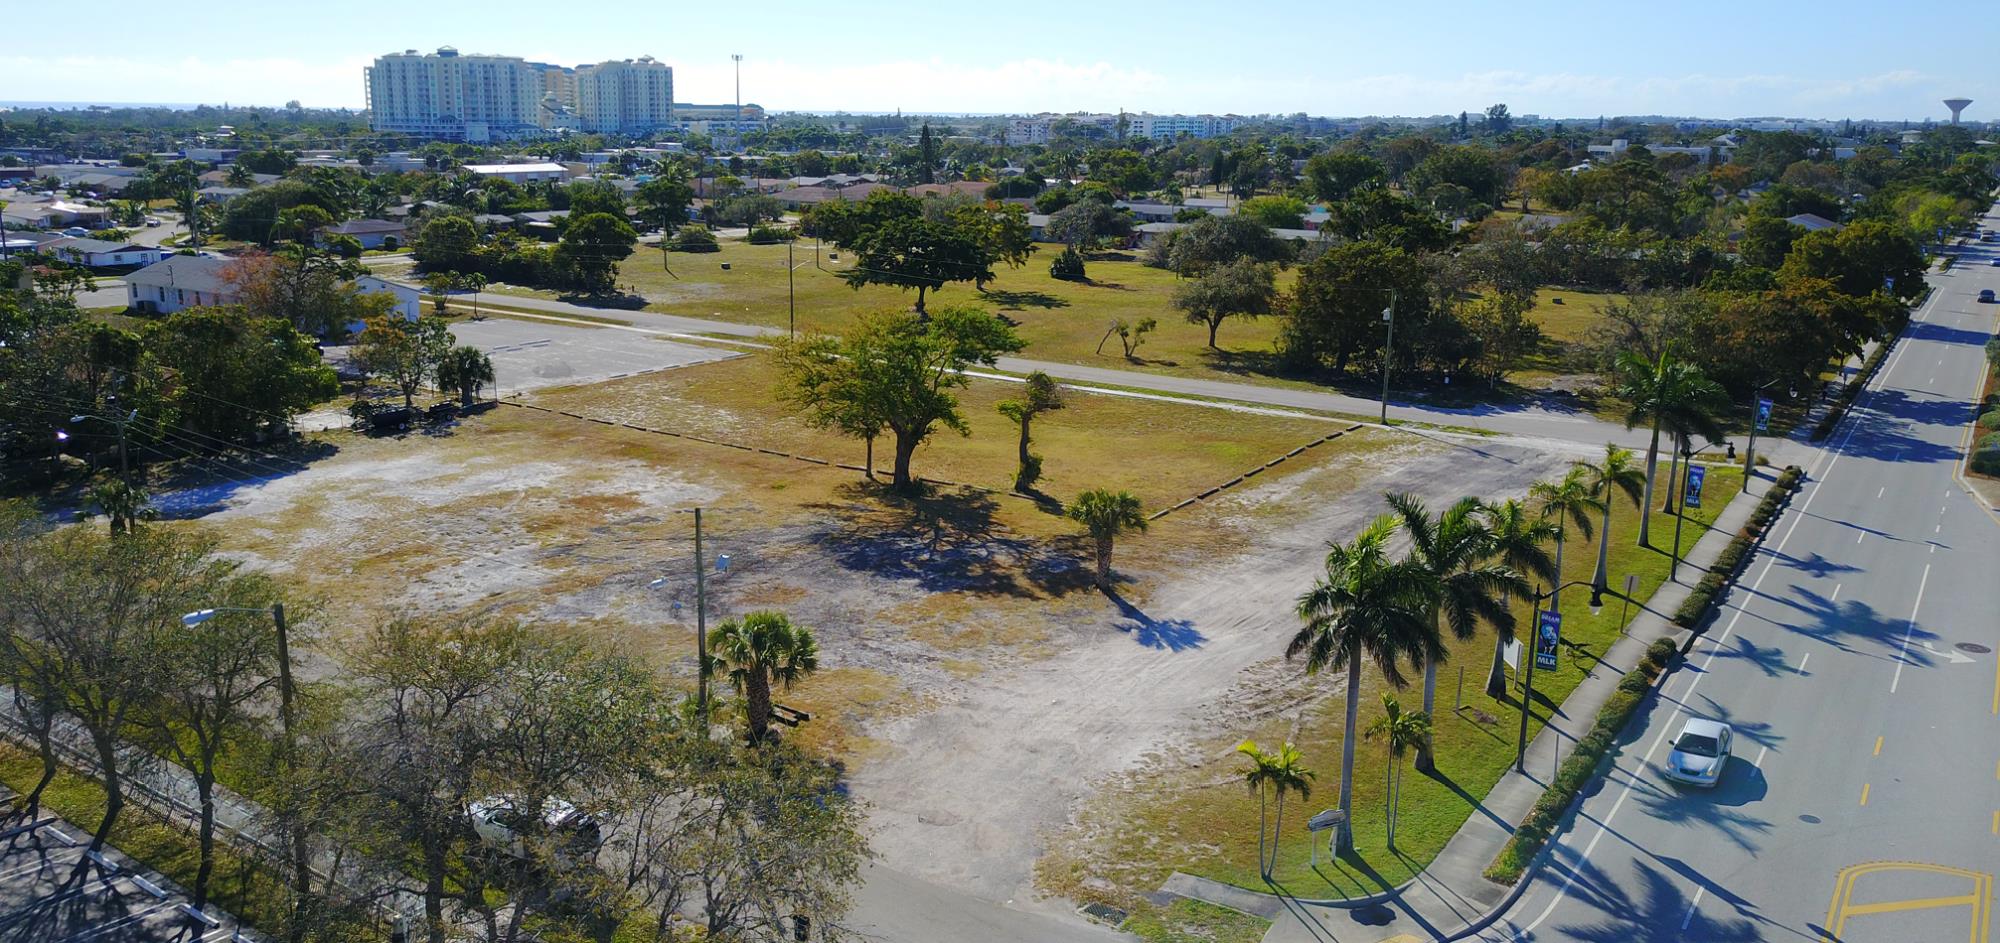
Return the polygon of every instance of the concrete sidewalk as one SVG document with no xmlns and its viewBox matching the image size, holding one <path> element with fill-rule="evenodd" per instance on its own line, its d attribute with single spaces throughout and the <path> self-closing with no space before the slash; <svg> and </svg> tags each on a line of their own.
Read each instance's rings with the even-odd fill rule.
<svg viewBox="0 0 2000 943">
<path fill-rule="evenodd" d="M 1666 582 L 1637 612 L 1625 637 L 1613 644 L 1586 678 L 1575 688 L 1526 751 L 1525 773 L 1510 771 L 1499 780 L 1474 813 L 1420 875 L 1400 887 L 1368 898 L 1334 903 L 1308 901 L 1260 893 L 1176 872 L 1162 887 L 1162 892 L 1198 899 L 1273 919 L 1264 943 L 1401 943 L 1452 938 L 1501 904 L 1513 889 L 1486 880 L 1483 873 L 1542 795 L 1560 762 L 1594 723 L 1599 709 L 1652 642 L 1681 633 L 1670 618 L 1699 578 L 1743 526 L 1772 484 L 1775 471 L 1755 479 L 1747 493 L 1737 495 L 1718 517 L 1715 525 L 1685 555 L 1681 582 Z"/>
</svg>

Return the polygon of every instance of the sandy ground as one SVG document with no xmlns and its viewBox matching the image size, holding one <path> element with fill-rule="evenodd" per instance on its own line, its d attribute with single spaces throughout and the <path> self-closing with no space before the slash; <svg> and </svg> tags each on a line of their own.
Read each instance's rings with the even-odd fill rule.
<svg viewBox="0 0 2000 943">
<path fill-rule="evenodd" d="M 895 747 L 856 771 L 856 791 L 872 802 L 873 841 L 886 864 L 996 900 L 1032 898 L 1031 870 L 1052 830 L 1062 829 L 1087 793 L 1162 752 L 1212 735 L 1218 717 L 1244 697 L 1242 686 L 1269 688 L 1297 684 L 1297 670 L 1281 665 L 1282 646 L 1296 624 L 1290 604 L 1321 570 L 1327 540 L 1347 537 L 1382 509 L 1379 495 L 1386 490 L 1411 490 L 1437 503 L 1469 494 L 1513 495 L 1563 460 L 1521 448 L 1410 442 L 1377 455 L 1358 488 L 1335 487 L 1332 500 L 1317 500 L 1314 492 L 1343 469 L 1331 467 L 1246 493 L 1230 503 L 1242 514 L 1264 503 L 1282 504 L 1290 520 L 1267 521 L 1251 550 L 1221 564 L 1178 574 L 1107 625 L 1075 625 L 1069 648 L 1049 659 L 967 680 L 934 710 L 890 721 L 874 735 Z"/>
</svg>

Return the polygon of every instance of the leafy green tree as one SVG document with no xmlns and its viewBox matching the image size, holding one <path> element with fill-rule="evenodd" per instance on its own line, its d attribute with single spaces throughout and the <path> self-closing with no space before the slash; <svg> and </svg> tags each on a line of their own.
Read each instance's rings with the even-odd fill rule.
<svg viewBox="0 0 2000 943">
<path fill-rule="evenodd" d="M 954 281 L 971 281 L 981 285 L 994 278 L 991 268 L 996 256 L 976 235 L 949 223 L 934 222 L 920 219 L 893 219 L 861 234 L 857 240 L 857 258 L 855 266 L 839 274 L 856 291 L 867 285 L 887 285 L 918 292 L 914 310 L 920 315 L 925 312 L 926 294 Z"/>
<path fill-rule="evenodd" d="M 1432 725 L 1429 714 L 1423 711 L 1405 712 L 1400 703 L 1391 693 L 1383 692 L 1382 697 L 1384 713 L 1367 728 L 1366 737 L 1382 737 L 1390 761 L 1385 765 L 1387 782 L 1385 797 L 1386 843 L 1392 850 L 1395 846 L 1395 835 L 1398 822 L 1404 757 L 1409 750 L 1420 748 L 1431 739 Z"/>
<path fill-rule="evenodd" d="M 1543 339 L 1541 328 L 1529 315 L 1532 305 L 1530 300 L 1517 295 L 1499 294 L 1477 299 L 1464 305 L 1458 313 L 1460 323 L 1478 350 L 1477 367 L 1491 383 L 1500 383 L 1526 358 L 1540 349 Z"/>
<path fill-rule="evenodd" d="M 110 532 L 115 535 L 131 533 L 142 520 L 150 519 L 153 513 L 149 506 L 150 496 L 143 487 L 115 478 L 103 482 L 91 488 L 86 497 L 107 519 Z"/>
<path fill-rule="evenodd" d="M 634 191 L 634 201 L 642 217 L 650 221 L 664 233 L 672 232 L 687 221 L 687 211 L 694 197 L 685 166 L 674 162 L 652 179 L 640 184 Z"/>
<path fill-rule="evenodd" d="M 1452 240 L 1450 228 L 1428 209 L 1407 198 L 1383 188 L 1363 190 L 1331 208 L 1331 226 L 1337 234 L 1351 241 L 1367 240 L 1414 252 L 1439 251 L 1450 245 Z"/>
<path fill-rule="evenodd" d="M 1291 260 L 1291 249 L 1264 224 L 1243 216 L 1218 216 L 1205 213 L 1182 229 L 1174 231 L 1163 241 L 1165 265 L 1183 276 L 1196 276 L 1215 267 L 1246 258 L 1252 261 L 1281 263 Z"/>
<path fill-rule="evenodd" d="M 284 429 L 292 417 L 338 394 L 338 382 L 312 339 L 284 320 L 256 317 L 240 307 L 185 308 L 146 326 L 140 336 L 153 361 L 172 370 L 178 382 L 167 394 L 178 425 L 197 433 L 234 442 L 249 442 L 262 430 Z"/>
<path fill-rule="evenodd" d="M 478 348 L 470 346 L 457 346 L 448 350 L 438 363 L 435 371 L 438 385 L 442 389 L 459 392 L 461 407 L 471 407 L 484 386 L 493 382 L 495 378 L 494 370 L 490 357 Z"/>
<path fill-rule="evenodd" d="M 921 129 L 917 151 L 918 164 L 916 174 L 918 184 L 930 184 L 935 182 L 935 172 L 939 162 L 937 147 L 928 122 L 924 122 Z"/>
<path fill-rule="evenodd" d="M 1300 269 L 1298 278 L 1283 305 L 1285 323 L 1280 336 L 1280 351 L 1293 363 L 1319 366 L 1330 360 L 1334 371 L 1344 373 L 1353 357 L 1378 353 L 1385 340 L 1382 314 L 1394 298 L 1399 327 L 1405 329 L 1428 318 L 1428 282 L 1423 265 L 1406 251 L 1376 242 L 1351 242 L 1331 247 Z"/>
<path fill-rule="evenodd" d="M 1097 585 L 1108 592 L 1111 585 L 1111 562 L 1115 541 L 1120 535 L 1130 532 L 1142 532 L 1147 529 L 1147 521 L 1138 498 L 1127 491 L 1092 489 L 1083 492 L 1065 508 L 1065 515 L 1084 527 L 1094 546 L 1095 576 Z"/>
<path fill-rule="evenodd" d="M 1273 195 L 1254 197 L 1243 201 L 1237 208 L 1237 215 L 1262 224 L 1273 229 L 1302 229 L 1307 208 L 1304 202 L 1294 197 Z"/>
<path fill-rule="evenodd" d="M 1010 326 L 979 308 L 943 307 L 926 315 L 909 312 L 881 312 L 863 315 L 845 336 L 808 335 L 779 346 L 778 361 L 783 378 L 781 394 L 811 425 L 857 436 L 868 430 L 888 429 L 895 438 L 894 487 L 907 492 L 915 486 L 910 467 L 913 452 L 941 426 L 963 435 L 970 434 L 953 391 L 970 383 L 963 370 L 976 364 L 993 366 L 999 355 L 1018 351 L 1024 344 Z"/>
<path fill-rule="evenodd" d="M 597 214 L 605 214 L 622 221 L 625 217 L 626 203 L 623 193 L 614 185 L 607 181 L 578 181 L 567 187 L 568 209 L 573 218 Z"/>
<path fill-rule="evenodd" d="M 405 407 L 413 406 L 414 393 L 426 380 L 435 376 L 439 366 L 452 349 L 452 335 L 442 318 L 424 317 L 411 321 L 399 315 L 370 318 L 353 347 L 353 360 L 366 373 L 389 380 L 405 398 Z"/>
<path fill-rule="evenodd" d="M 762 744 L 768 737 L 772 714 L 772 692 L 774 688 L 786 691 L 818 670 L 818 646 L 811 630 L 793 624 L 784 613 L 773 611 L 759 611 L 723 623 L 711 639 L 715 659 L 728 671 L 731 682 L 744 698 L 749 741 Z"/>
<path fill-rule="evenodd" d="M 1407 686 L 1404 665 L 1414 669 L 1444 656 L 1436 622 L 1429 617 L 1428 583 L 1416 563 L 1391 559 L 1387 547 L 1397 528 L 1396 518 L 1383 514 L 1350 542 L 1330 546 L 1323 573 L 1297 601 L 1295 610 L 1302 624 L 1286 646 L 1286 659 L 1305 656 L 1304 670 L 1310 676 L 1328 668 L 1345 671 L 1345 721 L 1338 807 L 1345 819 L 1335 834 L 1336 854 L 1353 852 L 1352 816 L 1353 780 L 1363 661 L 1373 662 L 1391 688 Z"/>
<path fill-rule="evenodd" d="M 1030 452 L 1031 425 L 1034 419 L 1044 413 L 1063 409 L 1066 404 L 1059 384 L 1044 372 L 1038 370 L 1029 374 L 1024 384 L 1022 396 L 1001 401 L 997 406 L 999 412 L 1019 426 L 1018 454 L 1018 468 L 1014 486 L 1016 490 L 1028 490 L 1039 477 L 1042 460 Z"/>
<path fill-rule="evenodd" d="M 1622 494 L 1644 514 L 1647 505 L 1642 497 L 1642 490 L 1648 480 L 1647 472 L 1637 466 L 1634 453 L 1607 442 L 1605 456 L 1600 462 L 1582 464 L 1590 495 L 1602 507 L 1597 560 L 1592 580 L 1595 593 L 1602 593 L 1608 589 L 1608 552 L 1610 536 L 1610 515 L 1616 494 Z"/>
<path fill-rule="evenodd" d="M 555 250 L 555 258 L 576 288 L 594 294 L 608 293 L 614 287 L 618 263 L 631 255 L 637 242 L 637 234 L 622 218 L 604 213 L 592 213 L 580 216 L 572 215 Z"/>
<path fill-rule="evenodd" d="M 1488 148 L 1470 145 L 1454 145 L 1438 149 L 1426 157 L 1411 170 L 1406 180 L 1412 191 L 1422 194 L 1441 184 L 1450 184 L 1466 188 L 1473 200 L 1490 206 L 1498 204 L 1502 180 L 1494 152 Z"/>
<path fill-rule="evenodd" d="M 1796 241 L 1806 233 L 1805 229 L 1783 218 L 1766 216 L 1751 216 L 1744 221 L 1742 235 L 1738 243 L 1740 258 L 1744 263 L 1774 270 L 1780 267 Z"/>
<path fill-rule="evenodd" d="M 1925 259 L 1916 241 L 1898 227 L 1885 223 L 1864 219 L 1837 231 L 1823 230 L 1798 237 L 1779 270 L 1780 278 L 1822 278 L 1832 282 L 1844 293 L 1860 297 L 1884 290 L 1904 302 L 1919 296 L 1924 289 Z"/>
<path fill-rule="evenodd" d="M 302 204 L 283 210 L 278 216 L 271 233 L 272 240 L 289 240 L 303 245 L 311 243 L 316 232 L 320 229 L 334 224 L 334 217 L 323 207 L 313 204 Z"/>
<path fill-rule="evenodd" d="M 1275 869 L 1282 832 L 1282 812 L 1286 794 L 1296 792 L 1301 802 L 1309 799 L 1315 773 L 1304 766 L 1302 753 L 1288 741 L 1273 752 L 1265 752 L 1254 741 L 1246 740 L 1236 748 L 1251 764 L 1244 774 L 1245 785 L 1259 796 L 1260 805 L 1259 860 L 1260 874 L 1268 880 Z M 1266 808 L 1268 796 L 1273 793 L 1276 799 L 1276 816 L 1271 828 L 1268 857 L 1266 851 Z"/>
<path fill-rule="evenodd" d="M 429 215 L 411 241 L 411 249 L 414 259 L 427 271 L 461 271 L 472 267 L 480 241 L 479 233 L 471 220 L 455 213 Z"/>
<path fill-rule="evenodd" d="M 969 203 L 949 209 L 947 220 L 965 232 L 973 234 L 995 261 L 1017 268 L 1023 266 L 1036 249 L 1025 209 L 1019 205 L 994 203 L 978 204 Z"/>
<path fill-rule="evenodd" d="M 1408 558 L 1418 567 L 1427 586 L 1428 616 L 1444 631 L 1461 640 L 1472 638 L 1480 622 L 1495 627 L 1497 633 L 1511 632 L 1516 618 L 1506 600 L 1529 594 L 1529 586 L 1521 574 L 1498 560 L 1492 532 L 1486 524 L 1483 504 L 1478 498 L 1465 497 L 1433 517 L 1421 500 L 1409 493 L 1393 493 L 1384 497 L 1412 543 Z M 1437 665 L 1443 661 L 1443 649 L 1424 665 L 1424 713 L 1434 714 Z M 1427 772 L 1436 767 L 1428 741 L 1419 748 L 1416 767 Z"/>
<path fill-rule="evenodd" d="M 1053 213 L 1044 227 L 1045 235 L 1052 240 L 1081 249 L 1093 248 L 1101 241 L 1108 238 L 1122 238 L 1132 232 L 1132 222 L 1129 214 L 1110 205 L 1093 200 L 1081 200 Z"/>
<path fill-rule="evenodd" d="M 1221 323 L 1229 317 L 1258 317 L 1271 313 L 1273 302 L 1276 297 L 1275 276 L 1271 266 L 1245 257 L 1210 269 L 1192 280 L 1181 283 L 1174 291 L 1172 304 L 1183 313 L 1188 323 L 1203 324 L 1208 328 L 1208 347 L 1217 349 L 1216 336 Z"/>
<path fill-rule="evenodd" d="M 1645 467 L 1646 475 L 1637 543 L 1649 547 L 1649 520 L 1657 468 L 1660 434 L 1663 429 L 1679 434 L 1698 433 L 1712 440 L 1723 436 L 1717 415 L 1724 406 L 1725 394 L 1720 386 L 1705 376 L 1696 365 L 1663 354 L 1651 362 L 1629 351 L 1620 356 L 1615 367 L 1619 381 L 1617 395 L 1629 404 L 1625 424 L 1628 430 L 1642 423 L 1650 423 L 1650 437 Z"/>
<path fill-rule="evenodd" d="M 1338 203 L 1346 200 L 1360 190 L 1382 186 L 1387 178 L 1387 169 L 1382 162 L 1364 154 L 1348 152 L 1327 152 L 1308 159 L 1304 169 L 1304 177 L 1315 198 L 1325 203 Z"/>
</svg>

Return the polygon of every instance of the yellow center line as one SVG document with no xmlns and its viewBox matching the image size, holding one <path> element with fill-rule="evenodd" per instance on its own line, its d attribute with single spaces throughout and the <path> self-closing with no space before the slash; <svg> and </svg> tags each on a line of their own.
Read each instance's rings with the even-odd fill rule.
<svg viewBox="0 0 2000 943">
<path fill-rule="evenodd" d="M 2000 811 L 1996 811 L 1993 816 L 1992 833 L 1996 835 L 2000 835 Z"/>
<path fill-rule="evenodd" d="M 1860 805 L 1865 806 L 1868 802 L 1870 790 L 1870 784 L 1864 783 L 1860 799 Z"/>
<path fill-rule="evenodd" d="M 1858 916 L 1871 914 L 1901 912 L 1912 910 L 1975 905 L 1980 898 L 1975 893 L 1953 897 L 1900 900 L 1869 904 L 1849 905 L 1845 910 L 1846 916 Z"/>
<path fill-rule="evenodd" d="M 1873 752 L 1873 756 L 1879 756 L 1884 742 L 1884 736 L 1878 736 L 1875 742 Z"/>
</svg>

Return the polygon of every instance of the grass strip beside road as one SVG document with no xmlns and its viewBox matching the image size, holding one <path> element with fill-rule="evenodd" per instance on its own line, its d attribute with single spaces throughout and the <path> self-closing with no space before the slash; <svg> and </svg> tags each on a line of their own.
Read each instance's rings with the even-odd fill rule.
<svg viewBox="0 0 2000 943">
<path fill-rule="evenodd" d="M 1486 694 L 1484 684 L 1495 640 L 1483 627 L 1473 639 L 1447 641 L 1449 660 L 1439 671 L 1435 739 L 1440 777 L 1406 773 L 1394 850 L 1386 845 L 1385 806 L 1387 755 L 1378 737 L 1358 745 L 1354 808 L 1356 855 L 1314 866 L 1301 823 L 1313 812 L 1333 806 L 1338 787 L 1345 700 L 1334 675 L 1306 678 L 1296 664 L 1280 666 L 1292 678 L 1279 689 L 1290 704 L 1251 705 L 1242 726 L 1196 747 L 1185 763 L 1169 764 L 1100 799 L 1082 812 L 1082 837 L 1043 860 L 1040 879 L 1053 890 L 1095 900 L 1086 881 L 1097 877 L 1138 895 L 1155 890 L 1174 869 L 1262 892 L 1271 890 L 1256 868 L 1259 811 L 1256 795 L 1244 788 L 1233 747 L 1245 737 L 1263 743 L 1294 742 L 1317 775 L 1309 802 L 1288 801 L 1274 881 L 1300 898 L 1355 898 L 1391 889 L 1423 871 L 1513 764 L 1521 699 L 1517 684 L 1497 699 Z M 1598 660 L 1621 636 L 1630 617 L 1644 610 L 1608 596 L 1600 612 L 1587 609 L 1588 590 L 1578 587 L 1563 594 L 1564 646 L 1559 669 L 1538 672 L 1529 736 L 1536 736 L 1550 713 L 1598 664 Z M 1623 500 L 1613 510 L 1608 569 L 1611 588 L 1622 591 L 1627 575 L 1638 577 L 1634 600 L 1647 600 L 1667 580 L 1675 516 L 1654 507 L 1651 514 L 1652 548 L 1635 545 L 1639 510 Z M 1741 467 L 1711 464 L 1704 491 L 1713 498 L 1684 520 L 1683 551 L 1698 542 L 1741 484 Z M 1421 705 L 1421 678 L 1399 692 L 1390 689 L 1371 667 L 1363 672 L 1360 727 L 1365 730 L 1382 712 L 1381 693 L 1391 692 L 1410 710 Z M 1589 580 L 1594 570 L 1596 542 L 1572 535 L 1563 560 L 1563 580 Z M 1514 601 L 1520 625 L 1534 624 L 1529 600 Z M 1271 655 L 1281 654 L 1286 634 L 1272 635 Z M 1658 469 L 1663 492 L 1668 468 L 1664 461 Z"/>
<path fill-rule="evenodd" d="M 1258 943 L 1272 926 L 1270 921 L 1203 901 L 1181 898 L 1164 907 L 1147 904 L 1134 911 L 1120 928 L 1147 943 Z"/>
</svg>

